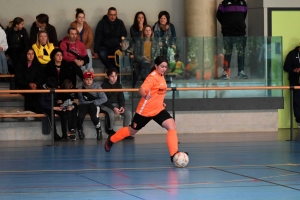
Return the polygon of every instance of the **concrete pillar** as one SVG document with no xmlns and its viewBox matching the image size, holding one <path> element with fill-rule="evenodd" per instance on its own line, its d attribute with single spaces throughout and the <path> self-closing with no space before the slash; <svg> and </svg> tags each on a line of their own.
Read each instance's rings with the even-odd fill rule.
<svg viewBox="0 0 300 200">
<path fill-rule="evenodd" d="M 193 36 L 204 37 L 209 37 L 216 36 L 216 16 L 217 4 L 217 0 L 185 0 L 185 26 L 186 36 L 189 37 Z"/>
</svg>

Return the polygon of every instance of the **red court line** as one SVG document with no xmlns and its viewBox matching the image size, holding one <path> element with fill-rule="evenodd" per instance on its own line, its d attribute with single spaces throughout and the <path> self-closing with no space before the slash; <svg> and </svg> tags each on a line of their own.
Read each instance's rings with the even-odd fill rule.
<svg viewBox="0 0 300 200">
<path fill-rule="evenodd" d="M 118 175 L 121 176 L 122 176 L 126 178 L 130 178 L 130 177 L 123 174 L 117 172 L 113 172 L 113 173 Z"/>
</svg>

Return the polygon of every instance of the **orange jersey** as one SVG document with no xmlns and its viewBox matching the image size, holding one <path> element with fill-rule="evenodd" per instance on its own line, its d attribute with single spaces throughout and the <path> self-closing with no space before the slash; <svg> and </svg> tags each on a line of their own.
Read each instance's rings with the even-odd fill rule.
<svg viewBox="0 0 300 200">
<path fill-rule="evenodd" d="M 152 97 L 148 100 L 144 99 L 146 98 L 141 98 L 141 99 L 137 107 L 136 112 L 137 113 L 143 116 L 147 117 L 151 117 L 156 115 L 160 112 L 165 109 L 163 105 L 164 100 L 166 92 L 167 86 L 164 76 L 159 75 L 156 71 L 152 71 L 147 77 L 141 87 L 146 90 L 146 94 L 149 94 L 149 90 Z"/>
</svg>

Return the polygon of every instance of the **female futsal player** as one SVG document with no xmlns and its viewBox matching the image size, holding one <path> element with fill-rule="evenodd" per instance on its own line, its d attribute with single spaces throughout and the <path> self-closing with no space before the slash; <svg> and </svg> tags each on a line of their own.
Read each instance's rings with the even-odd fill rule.
<svg viewBox="0 0 300 200">
<path fill-rule="evenodd" d="M 166 104 L 164 102 L 164 98 L 166 93 L 167 85 L 165 80 L 164 75 L 168 67 L 168 63 L 167 58 L 162 56 L 158 56 L 155 60 L 155 64 L 152 68 L 150 73 L 145 80 L 141 86 L 139 90 L 139 94 L 141 95 L 141 99 L 137 107 L 136 112 L 133 118 L 131 125 L 128 127 L 124 127 L 120 129 L 114 134 L 108 137 L 104 147 L 106 152 L 109 152 L 113 144 L 120 141 L 126 137 L 134 135 L 148 123 L 152 119 L 157 123 L 168 130 L 167 137 L 167 143 L 172 163 L 174 155 L 178 152 L 178 140 L 175 121 L 165 109 Z"/>
</svg>

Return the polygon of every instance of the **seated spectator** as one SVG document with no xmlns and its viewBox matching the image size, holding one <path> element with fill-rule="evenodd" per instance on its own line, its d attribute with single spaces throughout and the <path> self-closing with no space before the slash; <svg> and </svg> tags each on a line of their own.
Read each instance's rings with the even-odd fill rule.
<svg viewBox="0 0 300 200">
<path fill-rule="evenodd" d="M 97 140 L 101 140 L 102 138 L 102 133 L 99 115 L 100 110 L 100 106 L 107 101 L 107 98 L 104 92 L 81 92 L 83 93 L 78 93 L 79 99 L 78 115 L 77 120 L 78 135 L 81 140 L 83 140 L 85 136 L 84 132 L 83 131 L 83 124 L 86 114 L 90 114 L 91 119 L 94 125 L 96 130 Z M 94 76 L 92 72 L 85 72 L 83 78 L 84 76 L 82 87 L 79 89 L 102 89 L 99 84 L 98 84 L 94 82 L 93 81 Z"/>
<path fill-rule="evenodd" d="M 170 16 L 168 12 L 166 11 L 161 11 L 158 16 L 158 21 L 154 24 L 153 28 L 154 36 L 160 43 L 161 47 L 161 51 L 160 55 L 163 56 L 161 55 L 167 56 L 168 47 L 175 44 L 176 33 L 174 25 L 170 22 Z"/>
<path fill-rule="evenodd" d="M 74 28 L 68 28 L 68 32 L 67 30 L 68 35 L 67 36 L 63 38 L 62 42 L 60 44 L 60 48 L 63 52 L 63 59 L 68 62 L 72 69 L 73 73 L 78 75 L 81 80 L 83 80 L 83 73 L 81 69 L 84 69 L 86 64 L 89 63 L 89 58 L 87 55 L 86 49 L 83 43 L 78 40 L 77 39 L 77 30 Z M 74 87 L 76 87 L 76 76 L 73 76 L 71 80 Z"/>
<path fill-rule="evenodd" d="M 135 42 L 136 39 L 141 37 L 142 33 L 142 31 L 145 25 L 147 25 L 147 21 L 146 16 L 144 13 L 145 12 L 140 11 L 136 13 L 135 16 L 133 24 L 130 28 L 130 35 L 134 42 Z"/>
<path fill-rule="evenodd" d="M 66 79 L 72 80 L 75 79 L 76 81 L 76 74 L 73 69 L 71 65 L 69 65 L 67 61 L 63 60 L 63 51 L 59 48 L 55 48 L 51 53 L 50 55 L 51 61 L 47 64 L 45 72 L 46 80 L 51 77 L 55 78 L 57 80 L 58 88 L 61 88 L 62 86 L 63 81 Z"/>
<path fill-rule="evenodd" d="M 43 78 L 44 79 L 46 64 L 51 60 L 50 55 L 54 48 L 54 45 L 51 43 L 49 43 L 48 35 L 46 31 L 39 31 L 37 36 L 37 40 L 36 43 L 32 45 L 32 47 L 34 50 L 41 67 L 41 71 Z"/>
<path fill-rule="evenodd" d="M 83 67 L 82 68 L 83 71 L 86 70 L 90 71 L 93 70 L 92 63 L 92 49 L 91 51 L 93 40 L 93 34 L 92 29 L 85 21 L 85 14 L 83 10 L 79 8 L 76 9 L 75 21 L 71 23 L 70 27 L 71 27 L 75 28 L 78 32 L 77 37 L 78 40 L 84 43 L 89 59 L 89 63 Z"/>
<path fill-rule="evenodd" d="M 29 48 L 30 49 L 26 50 L 21 60 L 21 62 L 20 66 L 16 67 L 15 73 L 15 77 L 16 85 L 18 89 L 35 90 L 39 88 L 41 88 L 41 79 L 39 63 L 38 62 L 33 49 Z M 39 93 L 26 93 L 22 94 L 24 97 L 24 110 L 26 111 L 39 112 L 38 97 Z M 34 118 L 29 117 L 24 120 L 34 120 Z"/>
<path fill-rule="evenodd" d="M 12 21 L 10 22 L 6 30 L 6 32 L 8 47 L 6 54 L 11 61 L 12 61 L 12 65 L 15 67 L 21 64 L 22 63 L 20 63 L 23 52 L 30 47 L 30 44 L 28 35 L 26 30 L 24 27 L 24 21 L 21 17 L 17 17 Z"/>
<path fill-rule="evenodd" d="M 174 76 L 177 78 L 182 78 L 184 73 L 184 63 L 179 60 L 179 54 L 175 54 L 174 58 L 175 60 L 175 62 L 174 63 L 170 63 L 170 70 L 172 73 L 176 73 L 177 75 Z"/>
<path fill-rule="evenodd" d="M 153 33 L 151 27 L 152 26 L 146 25 L 143 29 L 143 33 L 140 38 L 136 41 L 134 48 L 134 61 L 135 59 L 134 74 L 133 87 L 135 87 L 135 84 L 139 77 L 140 76 L 143 82 L 145 79 L 148 75 L 153 64 L 154 59 L 159 55 L 159 47 L 158 43 L 154 40 L 153 39 Z"/>
<path fill-rule="evenodd" d="M 121 73 L 122 76 L 122 73 L 129 73 L 131 74 L 132 63 L 132 59 L 133 53 L 128 49 L 130 44 L 130 43 L 129 39 L 122 38 L 120 44 L 120 48 L 116 51 L 114 55 L 115 55 L 115 64 L 118 68 Z M 129 77 L 128 75 L 127 77 Z"/>
<path fill-rule="evenodd" d="M 127 36 L 127 32 L 125 27 L 123 21 L 117 18 L 117 12 L 116 8 L 112 7 L 109 7 L 107 15 L 104 15 L 102 19 L 99 22 L 96 29 L 95 36 L 95 41 L 94 45 L 95 57 L 99 57 L 103 64 L 105 65 L 106 69 L 112 68 L 116 68 L 116 66 L 109 61 L 108 55 L 114 55 L 114 52 L 119 49 L 119 44 L 120 40 L 122 37 L 126 38 Z"/>
<path fill-rule="evenodd" d="M 56 114 L 60 116 L 62 127 L 61 127 L 63 135 L 65 130 L 64 126 L 65 127 L 66 126 L 64 117 L 62 114 L 62 108 L 58 105 L 57 100 L 57 95 L 55 92 L 53 96 L 54 100 L 54 107 L 52 107 L 52 102 L 51 95 L 48 91 L 47 93 L 41 93 L 39 96 L 39 102 L 41 110 L 41 112 L 45 114 L 48 119 L 49 123 L 50 121 L 50 125 L 54 130 L 54 141 L 60 141 L 63 139 L 62 138 L 57 132 L 55 120 L 54 120 L 53 124 L 51 124 L 52 114 L 51 116 L 52 109 L 54 110 L 54 114 Z M 46 90 L 53 89 L 57 89 L 57 82 L 55 78 L 50 78 L 48 79 L 47 80 L 45 86 L 44 84 L 44 89 L 48 89 Z"/>
<path fill-rule="evenodd" d="M 114 115 L 122 115 L 124 118 L 123 123 L 123 127 L 126 127 L 130 125 L 132 117 L 132 113 L 131 110 L 125 107 L 125 100 L 124 93 L 122 92 L 106 92 L 107 100 L 106 102 L 101 105 L 101 112 L 104 112 L 109 118 L 109 124 L 106 124 L 105 129 L 106 133 L 110 135 L 114 134 L 116 132 L 113 130 L 114 122 Z M 117 75 L 117 71 L 115 68 L 111 68 L 106 71 L 106 72 L 108 79 L 107 79 L 102 83 L 101 87 L 104 89 L 122 89 L 122 85 L 118 82 L 117 81 L 118 76 Z"/>
<path fill-rule="evenodd" d="M 2 25 L 0 23 L 0 75 L 3 74 L 9 74 L 8 70 L 8 66 L 6 57 L 5 52 L 8 48 L 7 40 L 6 38 L 6 34 L 4 30 L 3 29 Z"/>
<path fill-rule="evenodd" d="M 36 16 L 36 22 L 33 22 L 30 32 L 30 40 L 32 45 L 36 43 L 37 39 L 37 35 L 39 31 L 43 30 L 47 32 L 48 34 L 49 42 L 54 44 L 55 47 L 58 47 L 58 43 L 56 30 L 55 27 L 50 24 L 49 23 L 49 18 L 47 14 L 46 14 L 43 13 Z"/>
<path fill-rule="evenodd" d="M 62 129 L 62 141 L 69 141 L 67 140 L 75 141 L 76 139 L 76 129 L 77 123 L 78 97 L 78 93 L 59 93 L 58 96 L 58 104 L 61 109 L 60 113 L 62 124 L 61 123 Z M 62 84 L 62 89 L 73 89 L 72 83 L 69 79 L 65 79 Z M 67 132 L 66 125 L 67 123 L 68 131 L 68 135 Z"/>
<path fill-rule="evenodd" d="M 197 73 L 197 70 L 200 70 L 197 60 L 195 55 L 191 55 L 191 60 L 185 68 L 184 76 L 187 80 L 188 79 L 192 77 L 196 77 Z"/>
</svg>

